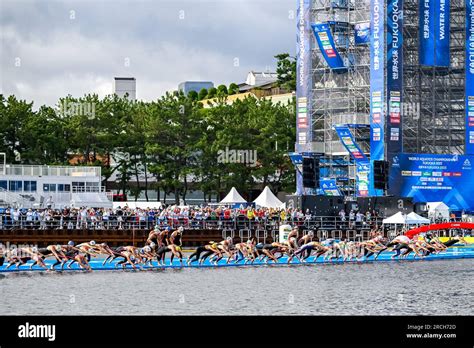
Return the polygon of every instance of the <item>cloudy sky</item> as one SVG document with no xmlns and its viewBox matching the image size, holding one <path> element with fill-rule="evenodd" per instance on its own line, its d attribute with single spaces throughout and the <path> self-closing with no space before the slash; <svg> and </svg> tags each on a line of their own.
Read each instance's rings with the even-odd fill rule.
<svg viewBox="0 0 474 348">
<path fill-rule="evenodd" d="M 248 70 L 275 70 L 274 55 L 284 52 L 295 53 L 296 19 L 296 0 L 68 0 L 0 0 L 0 36 L 1 40 L 0 67 L 1 93 L 35 102 L 35 108 L 42 104 L 54 105 L 59 97 L 67 95 L 80 96 L 86 93 L 97 93 L 101 96 L 112 93 L 114 76 L 134 76 L 137 80 L 137 99 L 152 100 L 169 90 L 175 90 L 180 82 L 188 80 L 212 80 L 215 85 L 244 82 Z"/>
</svg>

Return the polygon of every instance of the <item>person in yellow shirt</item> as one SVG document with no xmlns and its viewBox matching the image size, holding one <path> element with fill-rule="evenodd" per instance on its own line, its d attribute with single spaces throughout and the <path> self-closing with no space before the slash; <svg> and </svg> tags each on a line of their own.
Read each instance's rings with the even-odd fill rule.
<svg viewBox="0 0 474 348">
<path fill-rule="evenodd" d="M 253 219 L 255 215 L 253 209 L 251 208 L 250 207 L 247 211 L 247 217 L 249 220 Z"/>
</svg>

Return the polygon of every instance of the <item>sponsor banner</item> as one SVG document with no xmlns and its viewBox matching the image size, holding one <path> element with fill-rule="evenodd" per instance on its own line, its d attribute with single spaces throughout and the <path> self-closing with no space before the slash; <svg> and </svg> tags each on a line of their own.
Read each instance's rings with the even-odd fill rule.
<svg viewBox="0 0 474 348">
<path fill-rule="evenodd" d="M 356 187 L 357 191 L 356 193 L 358 197 L 365 197 L 369 196 L 370 188 L 369 181 L 370 183 L 370 162 L 365 162 L 363 161 L 356 164 Z"/>
<path fill-rule="evenodd" d="M 465 154 L 474 154 L 474 76 L 474 0 L 466 0 L 466 69 L 465 67 L 466 75 L 465 84 L 466 106 L 466 125 Z"/>
<path fill-rule="evenodd" d="M 402 132 L 399 131 L 402 127 L 402 118 L 400 105 L 402 101 L 403 75 L 403 53 L 402 49 L 403 43 L 403 0 L 388 0 L 387 5 L 387 94 L 388 106 L 387 129 L 387 139 L 386 143 L 387 149 L 387 159 L 390 160 L 396 154 L 402 152 Z"/>
<path fill-rule="evenodd" d="M 366 44 L 370 42 L 370 22 L 364 22 L 366 23 L 361 23 L 355 24 L 354 31 L 355 31 L 354 36 L 355 34 L 355 44 L 357 45 L 361 45 Z"/>
<path fill-rule="evenodd" d="M 312 24 L 312 26 L 316 40 L 323 56 L 328 65 L 332 69 L 336 69 L 345 68 L 344 63 L 335 46 L 334 40 L 328 24 Z"/>
<path fill-rule="evenodd" d="M 311 66 L 311 35 L 310 16 L 311 0 L 298 0 L 297 17 L 297 45 L 296 49 L 297 73 L 297 86 L 296 90 L 297 104 L 297 122 L 296 126 L 297 136 L 297 140 L 295 148 L 298 152 L 309 150 L 312 139 L 312 133 L 309 126 L 311 123 L 311 87 L 312 83 Z"/>
<path fill-rule="evenodd" d="M 323 194 L 327 196 L 342 196 L 342 195 L 336 183 L 336 179 L 321 178 L 320 181 L 320 188 Z"/>
<path fill-rule="evenodd" d="M 419 0 L 419 26 L 420 30 L 419 32 L 420 48 L 419 61 L 421 65 L 432 66 L 449 66 L 450 52 L 449 48 L 450 40 L 450 0 Z"/>
<path fill-rule="evenodd" d="M 442 201 L 448 205 L 451 209 L 460 210 L 474 210 L 474 170 L 474 156 L 470 155 L 444 155 L 422 154 L 399 154 L 394 156 L 391 162 L 389 193 L 396 196 L 407 197 L 412 197 L 415 202 L 431 202 Z"/>
<path fill-rule="evenodd" d="M 349 127 L 341 125 L 337 125 L 333 127 L 341 141 L 344 146 L 356 163 L 356 195 L 359 197 L 365 197 L 369 195 L 370 162 L 355 141 L 350 131 Z"/>
</svg>

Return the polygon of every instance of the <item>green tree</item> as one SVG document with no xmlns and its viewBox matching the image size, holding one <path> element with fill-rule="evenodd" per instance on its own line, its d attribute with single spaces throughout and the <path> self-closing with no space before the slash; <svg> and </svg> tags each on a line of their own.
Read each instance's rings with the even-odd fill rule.
<svg viewBox="0 0 474 348">
<path fill-rule="evenodd" d="M 296 58 L 292 57 L 287 53 L 282 53 L 284 54 L 279 54 L 274 57 L 277 59 L 277 71 L 278 85 L 281 87 L 286 89 L 290 91 L 296 91 Z"/>
<path fill-rule="evenodd" d="M 206 99 L 208 92 L 209 91 L 205 88 L 202 88 L 199 93 L 198 96 L 198 100 L 201 100 Z"/>
<path fill-rule="evenodd" d="M 228 95 L 228 91 L 226 86 L 224 85 L 219 85 L 217 88 L 217 94 L 219 94 L 223 96 L 224 96 Z"/>
<path fill-rule="evenodd" d="M 213 87 L 209 89 L 207 95 L 207 99 L 216 97 L 217 93 L 217 89 Z"/>
<path fill-rule="evenodd" d="M 195 91 L 192 90 L 188 92 L 188 98 L 190 98 L 190 99 L 195 101 L 198 100 L 198 93 Z"/>
<path fill-rule="evenodd" d="M 228 94 L 231 95 L 239 93 L 239 88 L 237 84 L 233 83 L 231 83 L 228 88 Z"/>
<path fill-rule="evenodd" d="M 27 143 L 25 143 L 25 127 L 27 127 L 28 120 L 32 118 L 34 114 L 32 109 L 33 103 L 29 103 L 23 100 L 19 100 L 14 96 L 10 96 L 6 99 L 0 94 L 0 136 L 2 140 L 0 143 L 0 152 L 5 152 L 8 160 L 13 163 L 19 163 L 25 160 L 25 154 L 29 153 L 29 148 Z"/>
</svg>

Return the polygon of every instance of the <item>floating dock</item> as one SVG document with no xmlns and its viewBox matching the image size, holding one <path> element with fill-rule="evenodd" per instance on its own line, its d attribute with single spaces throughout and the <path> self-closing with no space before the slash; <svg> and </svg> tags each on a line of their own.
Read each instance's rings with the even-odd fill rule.
<svg viewBox="0 0 474 348">
<path fill-rule="evenodd" d="M 156 261 L 153 261 L 153 266 L 148 265 L 144 266 L 143 265 L 137 266 L 138 269 L 149 270 L 195 268 L 213 268 L 236 267 L 280 267 L 328 264 L 354 264 L 388 262 L 413 262 L 443 260 L 470 259 L 474 259 L 474 247 L 452 247 L 445 251 L 420 258 L 411 253 L 407 258 L 390 258 L 395 254 L 392 252 L 384 252 L 375 260 L 373 255 L 368 258 L 363 257 L 356 260 L 354 259 L 343 261 L 341 258 L 337 259 L 325 260 L 321 255 L 316 261 L 314 256 L 309 257 L 305 262 L 300 262 L 297 258 L 293 259 L 291 263 L 288 263 L 288 257 L 284 256 L 279 259 L 277 263 L 270 261 L 268 263 L 257 260 L 252 264 L 250 263 L 245 264 L 243 260 L 237 263 L 233 262 L 227 263 L 227 259 L 222 259 L 216 266 L 207 260 L 200 266 L 196 261 L 188 266 L 184 261 L 182 265 L 176 258 L 171 265 L 168 257 L 164 266 L 157 265 Z M 116 267 L 117 261 L 103 265 L 102 266 L 103 258 L 92 258 L 89 264 L 93 271 L 119 271 L 124 269 L 120 265 Z M 35 272 L 47 271 L 46 269 L 36 266 L 30 269 L 31 261 L 17 269 L 13 265 L 10 269 L 6 269 L 6 264 L 0 267 L 0 273 L 19 272 Z M 75 262 L 69 270 L 66 266 L 62 272 L 83 271 Z M 44 261 L 49 267 L 56 261 L 53 259 Z M 132 271 L 132 266 L 128 265 L 124 268 Z M 56 271 L 61 271 L 57 265 Z"/>
</svg>

